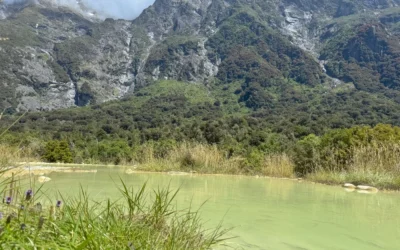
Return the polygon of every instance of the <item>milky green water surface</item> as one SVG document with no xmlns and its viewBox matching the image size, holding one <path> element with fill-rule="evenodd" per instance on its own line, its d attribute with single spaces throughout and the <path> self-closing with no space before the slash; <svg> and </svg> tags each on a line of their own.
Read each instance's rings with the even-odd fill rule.
<svg viewBox="0 0 400 250">
<path fill-rule="evenodd" d="M 400 250 L 400 193 L 380 193 L 372 195 L 345 192 L 342 188 L 289 180 L 246 177 L 222 176 L 201 176 L 197 175 L 177 176 L 164 174 L 138 173 L 130 175 L 125 174 L 123 169 L 117 168 L 99 168 L 97 173 L 53 173 L 48 176 L 53 180 L 45 184 L 45 188 L 50 194 L 58 190 L 64 194 L 76 194 L 79 190 L 79 183 L 88 191 L 91 197 L 98 200 L 106 198 L 120 196 L 116 187 L 120 176 L 130 186 L 140 188 L 146 181 L 149 188 L 167 187 L 168 185 L 173 189 L 181 188 L 176 201 L 181 208 L 191 205 L 197 207 L 207 200 L 201 211 L 201 215 L 207 226 L 214 226 L 222 220 L 225 227 L 234 227 L 229 236 L 239 237 L 226 242 L 235 249 L 271 249 L 282 250 L 324 249 L 368 250 L 379 249 Z"/>
</svg>

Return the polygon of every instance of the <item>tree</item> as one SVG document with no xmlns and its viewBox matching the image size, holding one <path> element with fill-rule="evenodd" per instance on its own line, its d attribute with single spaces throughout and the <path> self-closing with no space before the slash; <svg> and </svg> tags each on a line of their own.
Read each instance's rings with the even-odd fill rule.
<svg viewBox="0 0 400 250">
<path fill-rule="evenodd" d="M 70 149 L 67 141 L 60 141 L 55 140 L 47 142 L 47 143 L 45 147 L 45 152 L 43 156 L 43 157 L 46 161 L 54 163 L 56 162 L 67 163 L 71 163 L 73 162 L 71 150 Z"/>
</svg>

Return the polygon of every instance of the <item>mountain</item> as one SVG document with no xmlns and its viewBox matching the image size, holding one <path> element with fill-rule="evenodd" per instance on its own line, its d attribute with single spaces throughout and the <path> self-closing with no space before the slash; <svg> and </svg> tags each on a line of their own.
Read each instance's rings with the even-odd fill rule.
<svg viewBox="0 0 400 250">
<path fill-rule="evenodd" d="M 173 80 L 203 85 L 211 91 L 217 85 L 235 86 L 236 102 L 243 103 L 249 110 L 275 112 L 273 107 L 287 103 L 303 104 L 312 100 L 319 102 L 332 92 L 334 103 L 356 97 L 362 101 L 380 100 L 395 107 L 400 101 L 400 65 L 400 0 L 187 0 L 158 0 L 134 20 L 124 20 L 102 19 L 79 2 L 79 8 L 60 7 L 49 0 L 39 0 L 0 5 L 0 109 L 8 108 L 8 112 L 28 110 L 47 110 L 101 103 L 134 95 L 140 89 L 162 80 Z"/>
</svg>

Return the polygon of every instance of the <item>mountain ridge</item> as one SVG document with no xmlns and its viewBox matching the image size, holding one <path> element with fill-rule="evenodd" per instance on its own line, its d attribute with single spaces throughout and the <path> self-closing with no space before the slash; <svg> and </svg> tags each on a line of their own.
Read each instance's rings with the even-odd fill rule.
<svg viewBox="0 0 400 250">
<path fill-rule="evenodd" d="M 246 85 L 257 82 L 265 89 L 280 85 L 289 80 L 312 87 L 323 86 L 327 89 L 343 86 L 373 93 L 381 93 L 395 102 L 398 98 L 397 88 L 400 77 L 396 73 L 398 30 L 397 25 L 400 15 L 399 0 L 359 1 L 337 0 L 333 1 L 293 0 L 248 1 L 244 0 L 158 0 L 133 21 L 108 19 L 100 21 L 65 8 L 27 3 L 8 17 L 0 21 L 0 31 L 5 40 L 0 40 L 0 56 L 5 63 L 0 64 L 2 85 L 1 108 L 13 107 L 10 110 L 48 110 L 99 103 L 122 98 L 134 94 L 135 90 L 160 80 L 174 80 L 206 84 L 240 82 Z"/>
</svg>

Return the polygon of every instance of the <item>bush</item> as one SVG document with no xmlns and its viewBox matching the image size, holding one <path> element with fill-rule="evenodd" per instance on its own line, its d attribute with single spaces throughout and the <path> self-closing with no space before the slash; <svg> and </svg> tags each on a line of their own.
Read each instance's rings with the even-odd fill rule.
<svg viewBox="0 0 400 250">
<path fill-rule="evenodd" d="M 98 157 L 101 162 L 106 163 L 113 163 L 117 165 L 123 162 L 124 161 L 129 163 L 132 159 L 132 150 L 129 146 L 127 142 L 123 140 L 119 140 L 115 141 L 103 141 L 98 144 Z"/>
<path fill-rule="evenodd" d="M 264 160 L 264 154 L 260 151 L 256 149 L 252 149 L 247 155 L 245 159 L 242 164 L 242 168 L 244 168 L 246 172 L 250 172 L 250 173 L 254 172 L 258 172 L 261 170 L 262 164 Z"/>
<path fill-rule="evenodd" d="M 311 172 L 315 171 L 319 165 L 320 159 L 320 154 L 319 150 L 321 142 L 320 138 L 313 134 L 312 134 L 297 142 L 295 149 L 295 155 L 294 159 L 295 165 L 295 172 L 301 176 Z"/>
<path fill-rule="evenodd" d="M 54 140 L 48 142 L 45 147 L 45 151 L 43 157 L 46 161 L 53 163 L 57 162 L 64 163 L 72 163 L 73 161 L 72 154 L 67 141 L 58 141 Z"/>
</svg>

